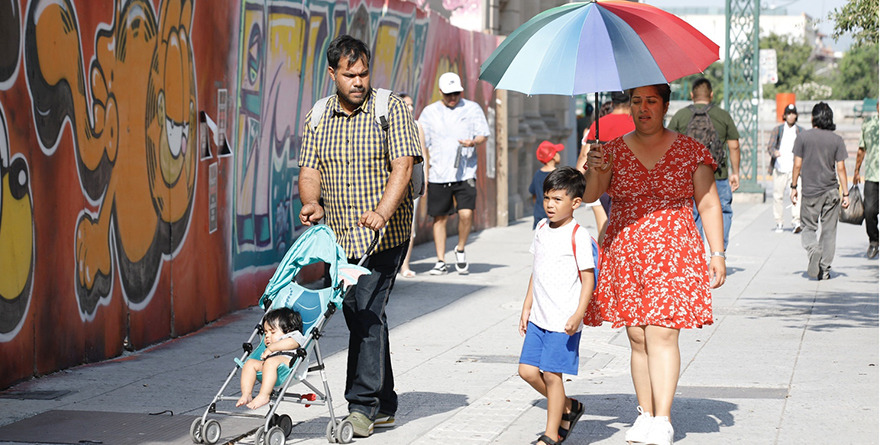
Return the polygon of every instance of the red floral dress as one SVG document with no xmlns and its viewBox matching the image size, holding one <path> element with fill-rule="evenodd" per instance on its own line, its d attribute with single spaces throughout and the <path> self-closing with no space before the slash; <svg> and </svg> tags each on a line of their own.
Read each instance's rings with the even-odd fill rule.
<svg viewBox="0 0 880 445">
<path fill-rule="evenodd" d="M 605 145 L 605 151 L 613 156 L 612 178 L 607 193 L 614 199 L 603 244 L 603 259 L 599 283 L 584 320 L 585 324 L 595 326 L 605 321 L 613 322 L 613 327 L 651 325 L 682 329 L 712 324 L 711 297 L 703 244 L 693 219 L 693 175 L 701 163 L 716 167 L 708 150 L 692 138 L 680 134 L 653 168 L 649 170 L 640 162 L 620 137 Z"/>
</svg>

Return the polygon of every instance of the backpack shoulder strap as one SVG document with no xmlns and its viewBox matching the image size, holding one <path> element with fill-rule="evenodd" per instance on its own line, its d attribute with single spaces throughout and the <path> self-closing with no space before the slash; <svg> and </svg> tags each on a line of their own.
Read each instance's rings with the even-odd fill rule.
<svg viewBox="0 0 880 445">
<path fill-rule="evenodd" d="M 576 270 L 577 274 L 579 280 L 582 282 L 581 271 L 577 263 L 577 253 L 576 238 L 575 238 L 577 231 L 580 227 L 578 223 L 575 223 L 572 233 L 571 240 L 574 258 L 576 266 Z"/>
<path fill-rule="evenodd" d="M 377 122 L 384 131 L 387 132 L 390 126 L 388 119 L 389 101 L 390 103 L 391 90 L 379 88 L 376 95 L 374 109 L 375 118 Z"/>
<path fill-rule="evenodd" d="M 319 123 L 324 114 L 328 100 L 332 97 L 332 95 L 320 99 L 316 101 L 312 108 L 310 116 L 310 126 L 314 132 L 317 128 Z"/>
</svg>

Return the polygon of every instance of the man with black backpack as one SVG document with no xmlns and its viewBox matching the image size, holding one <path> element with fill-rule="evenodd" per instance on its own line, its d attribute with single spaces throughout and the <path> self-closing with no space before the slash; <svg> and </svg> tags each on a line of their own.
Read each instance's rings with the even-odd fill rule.
<svg viewBox="0 0 880 445">
<path fill-rule="evenodd" d="M 718 169 L 715 172 L 716 185 L 722 208 L 724 239 L 724 248 L 727 249 L 732 218 L 732 193 L 739 188 L 740 154 L 739 134 L 731 117 L 726 111 L 712 104 L 713 94 L 710 81 L 704 77 L 694 81 L 690 94 L 693 104 L 678 111 L 672 118 L 668 126 L 670 130 L 685 134 L 695 139 L 707 147 L 718 165 Z M 695 208 L 694 215 L 697 226 L 702 236 L 702 223 Z"/>
</svg>

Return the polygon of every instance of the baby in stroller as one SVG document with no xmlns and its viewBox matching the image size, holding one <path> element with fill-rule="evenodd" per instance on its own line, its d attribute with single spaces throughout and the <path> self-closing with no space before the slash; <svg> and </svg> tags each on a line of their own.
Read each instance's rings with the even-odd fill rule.
<svg viewBox="0 0 880 445">
<path fill-rule="evenodd" d="M 236 408 L 246 404 L 249 409 L 256 409 L 269 403 L 273 389 L 278 377 L 278 366 L 282 364 L 288 364 L 293 357 L 285 351 L 294 351 L 307 341 L 302 333 L 303 327 L 302 317 L 298 312 L 286 307 L 281 307 L 267 312 L 264 316 L 261 324 L 263 329 L 265 349 L 258 360 L 253 358 L 247 360 L 241 368 L 241 397 L 236 403 Z M 252 394 L 258 373 L 262 373 L 261 387 L 257 397 L 253 399 Z"/>
</svg>

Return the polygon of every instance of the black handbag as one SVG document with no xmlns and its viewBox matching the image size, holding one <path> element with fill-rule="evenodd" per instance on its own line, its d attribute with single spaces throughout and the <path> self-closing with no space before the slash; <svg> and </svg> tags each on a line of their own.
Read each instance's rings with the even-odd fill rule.
<svg viewBox="0 0 880 445">
<path fill-rule="evenodd" d="M 839 219 L 840 222 L 857 225 L 861 225 L 864 219 L 864 205 L 861 193 L 857 185 L 853 184 L 849 191 L 849 206 L 846 208 L 841 208 Z"/>
</svg>

